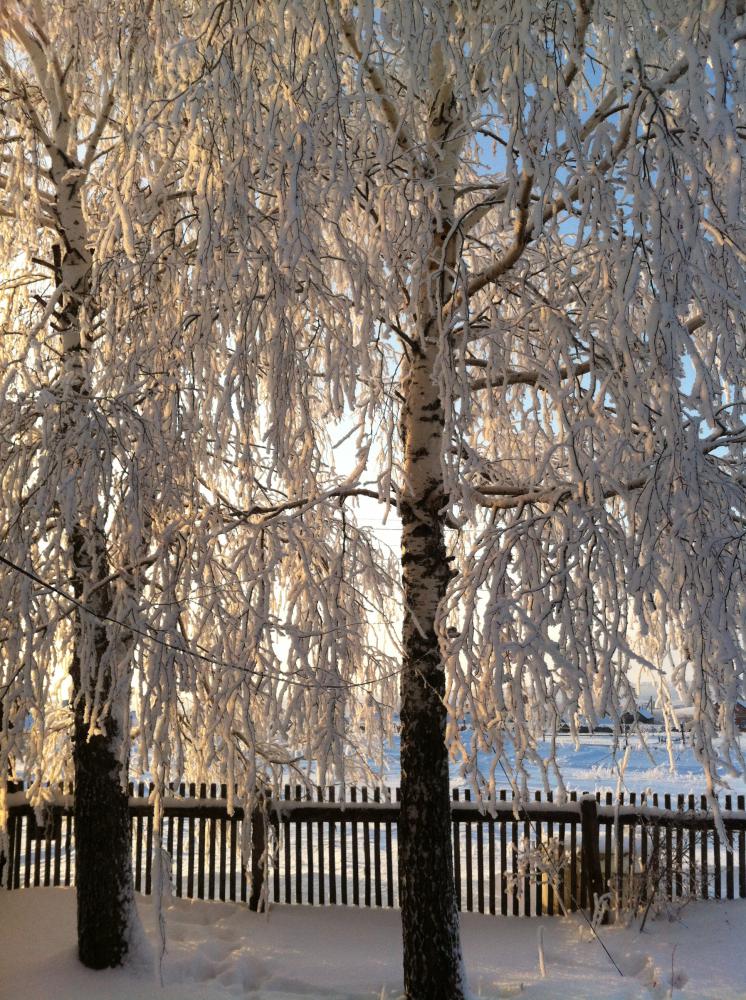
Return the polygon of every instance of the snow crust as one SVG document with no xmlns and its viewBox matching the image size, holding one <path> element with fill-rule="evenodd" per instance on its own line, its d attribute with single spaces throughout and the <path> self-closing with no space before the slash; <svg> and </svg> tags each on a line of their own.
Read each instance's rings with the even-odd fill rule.
<svg viewBox="0 0 746 1000">
<path fill-rule="evenodd" d="M 0 925 L 3 929 L 0 956 L 0 996 L 39 1000 L 224 1000 L 238 996 L 256 1000 L 393 1000 L 401 996 L 401 953 L 399 912 L 335 907 L 276 906 L 264 917 L 235 904 L 172 900 L 164 908 L 169 935 L 160 988 L 156 969 L 142 958 L 126 969 L 94 973 L 78 964 L 75 948 L 75 898 L 73 889 L 39 888 L 0 893 Z M 690 904 L 675 920 L 660 918 L 648 923 L 642 935 L 636 926 L 601 928 L 602 938 L 625 976 L 615 970 L 581 918 L 523 919 L 462 915 L 464 957 L 473 997 L 488 999 L 519 997 L 534 1000 L 563 1000 L 604 997 L 608 1000 L 662 1000 L 672 995 L 683 1000 L 743 1000 L 746 977 L 746 953 L 742 946 L 746 929 L 746 901 Z M 146 935 L 156 944 L 155 910 L 150 899 L 136 897 Z M 546 978 L 540 974 L 538 935 L 541 927 Z"/>
</svg>

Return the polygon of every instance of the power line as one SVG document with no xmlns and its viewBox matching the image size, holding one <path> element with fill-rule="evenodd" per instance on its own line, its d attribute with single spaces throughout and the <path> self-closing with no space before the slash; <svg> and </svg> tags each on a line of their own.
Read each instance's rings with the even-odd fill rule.
<svg viewBox="0 0 746 1000">
<path fill-rule="evenodd" d="M 343 684 L 313 683 L 292 679 L 291 675 L 271 673 L 250 668 L 217 658 L 184 645 L 177 645 L 109 615 L 94 611 L 77 599 L 41 577 L 32 570 L 27 569 L 17 564 L 0 554 L 0 562 L 14 571 L 62 598 L 87 614 L 101 621 L 117 625 L 155 644 L 172 651 L 188 655 L 200 660 L 222 668 L 235 670 L 264 679 L 276 680 L 312 690 L 320 688 L 328 690 L 348 690 L 358 688 L 368 688 L 381 682 L 401 674 L 404 668 L 400 668 L 383 675 L 375 680 Z"/>
</svg>

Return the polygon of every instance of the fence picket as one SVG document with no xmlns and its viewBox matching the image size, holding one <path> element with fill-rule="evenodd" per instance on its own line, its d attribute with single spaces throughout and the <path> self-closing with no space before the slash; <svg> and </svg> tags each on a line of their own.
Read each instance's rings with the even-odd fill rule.
<svg viewBox="0 0 746 1000">
<path fill-rule="evenodd" d="M 357 821 L 352 821 L 351 826 L 352 853 L 353 891 L 353 905 L 359 906 L 359 880 L 358 857 L 358 826 Z M 353 786 L 350 790 L 351 803 L 355 803 L 357 799 L 357 789 Z"/>
<path fill-rule="evenodd" d="M 524 916 L 531 916 L 531 900 L 532 890 L 531 877 L 530 854 L 527 853 L 524 862 L 523 897 L 523 904 Z M 523 842 L 525 851 L 528 852 L 531 845 L 531 827 L 529 821 L 525 820 L 523 826 Z"/>
<path fill-rule="evenodd" d="M 552 821 L 550 812 L 547 825 L 547 840 L 549 842 L 545 848 L 545 859 L 548 869 L 547 875 L 542 880 L 542 893 L 544 884 L 546 881 L 547 889 L 547 915 L 554 915 L 555 909 L 555 889 L 556 873 L 554 870 L 554 859 L 552 854 L 554 837 L 554 825 Z M 547 802 L 551 803 L 553 800 L 553 794 L 550 790 L 547 794 Z"/>
<path fill-rule="evenodd" d="M 683 876 L 684 858 L 683 835 L 683 827 L 677 824 L 676 831 L 675 866 L 674 889 L 674 894 L 675 898 L 680 898 L 683 894 Z M 684 796 L 680 794 L 677 798 L 677 810 L 680 814 L 684 812 Z"/>
<path fill-rule="evenodd" d="M 746 837 L 743 827 L 738 832 L 739 879 L 739 898 L 746 898 Z M 737 807 L 739 811 L 743 811 L 746 804 L 745 798 L 742 794 L 737 797 Z"/>
<path fill-rule="evenodd" d="M 477 838 L 477 872 L 478 910 L 479 913 L 484 913 L 484 863 L 483 840 L 483 822 L 479 821 L 476 828 Z"/>
<path fill-rule="evenodd" d="M 691 896 L 695 896 L 697 892 L 697 868 L 696 845 L 696 828 L 691 824 L 688 831 L 689 849 L 689 890 Z M 688 795 L 688 808 L 691 813 L 694 813 L 695 807 L 695 800 L 694 795 Z"/>
<path fill-rule="evenodd" d="M 342 905 L 347 905 L 348 901 L 347 860 L 347 831 L 348 825 L 343 814 L 341 814 L 340 831 L 340 888 Z"/>
<path fill-rule="evenodd" d="M 227 826 L 228 822 L 227 813 L 220 818 L 220 858 L 219 871 L 218 892 L 220 900 L 226 900 L 227 854 Z M 223 783 L 220 787 L 220 798 L 227 801 L 227 786 Z"/>
<path fill-rule="evenodd" d="M 578 898 L 577 888 L 578 884 L 577 853 L 577 822 L 570 822 L 570 909 L 584 908 L 584 898 Z M 570 793 L 570 800 L 575 801 L 577 797 L 573 798 L 574 793 Z"/>
<path fill-rule="evenodd" d="M 324 837 L 323 824 L 320 820 L 316 825 L 317 837 L 318 879 L 318 901 L 321 906 L 325 903 L 325 873 L 324 850 Z M 317 788 L 317 797 L 318 801 L 323 801 L 323 790 L 319 785 Z"/>
<path fill-rule="evenodd" d="M 394 904 L 393 868 L 392 833 L 392 824 L 390 820 L 387 820 L 385 826 L 386 856 L 387 901 L 387 906 L 392 908 Z M 389 803 L 391 800 L 391 789 L 388 787 L 386 799 Z"/>
<path fill-rule="evenodd" d="M 365 907 L 370 907 L 371 903 L 371 876 L 370 853 L 370 824 L 366 819 L 363 823 L 364 874 L 364 903 Z M 368 791 L 367 787 L 363 787 L 361 791 L 361 796 L 364 803 L 368 801 Z"/>
<path fill-rule="evenodd" d="M 454 811 L 452 814 L 452 837 L 454 861 L 454 886 L 458 909 L 463 910 L 461 884 L 461 856 L 460 833 L 460 825 L 458 822 L 458 813 Z M 459 789 L 455 787 L 452 791 L 452 797 L 454 802 L 459 802 Z"/>
<path fill-rule="evenodd" d="M 721 840 L 716 828 L 713 830 L 714 870 L 714 895 L 716 899 L 721 899 L 721 876 L 722 872 L 721 861 Z"/>
<path fill-rule="evenodd" d="M 508 911 L 507 878 L 507 822 L 500 822 L 500 911 L 501 915 L 507 915 Z M 499 794 L 501 803 L 506 801 L 506 792 L 503 788 Z"/>
<path fill-rule="evenodd" d="M 152 865 L 153 843 L 154 819 L 152 811 L 146 818 L 146 829 L 145 882 L 145 893 L 149 895 L 152 891 Z M 151 791 L 153 786 L 150 785 Z"/>
<path fill-rule="evenodd" d="M 473 866 L 472 823 L 468 821 L 465 824 L 465 867 L 466 889 L 466 908 L 468 912 L 473 912 Z M 471 801 L 471 792 L 469 788 L 464 790 L 464 801 Z"/>
<path fill-rule="evenodd" d="M 331 821 L 328 825 L 329 835 L 328 845 L 329 853 L 329 904 L 334 905 L 337 901 L 337 884 L 336 861 L 336 834 L 337 824 Z M 331 786 L 328 792 L 328 798 L 330 803 L 335 803 L 335 788 Z"/>
<path fill-rule="evenodd" d="M 302 903 L 302 824 L 296 820 L 295 825 L 295 865 L 296 869 L 295 902 Z M 296 785 L 295 792 L 295 798 L 297 802 L 301 799 L 301 787 Z"/>
<path fill-rule="evenodd" d="M 612 889 L 611 880 L 612 882 L 612 850 L 613 820 L 608 820 L 604 825 L 604 835 L 605 839 L 604 848 L 604 858 L 603 893 L 611 893 Z M 607 807 L 613 807 L 613 797 L 611 792 L 607 792 L 605 802 Z"/>
<path fill-rule="evenodd" d="M 19 819 L 19 817 L 14 816 L 9 819 L 8 826 L 8 855 L 5 862 L 7 871 L 2 872 L 5 878 L 6 885 L 9 890 L 14 888 L 14 882 L 13 878 L 15 861 L 16 829 Z"/>
<path fill-rule="evenodd" d="M 702 878 L 702 898 L 707 899 L 709 895 L 708 855 L 708 840 L 707 831 L 703 829 L 700 835 L 700 847 Z M 704 795 L 701 798 L 701 808 L 706 809 L 706 799 Z"/>
<path fill-rule="evenodd" d="M 541 868 L 536 868 L 532 875 L 532 896 L 534 900 L 534 906 L 533 911 L 535 915 L 539 916 L 543 915 L 543 882 L 541 876 Z M 542 853 L 542 826 L 540 818 L 535 824 L 535 833 L 537 857 L 540 857 Z M 541 791 L 535 792 L 535 802 L 541 802 Z"/>
<path fill-rule="evenodd" d="M 380 822 L 376 821 L 373 827 L 373 833 L 374 837 L 373 844 L 374 874 L 374 891 L 375 905 L 380 908 L 382 905 L 381 862 L 381 853 Z M 380 802 L 380 788 L 374 788 L 374 802 Z"/>
<path fill-rule="evenodd" d="M 726 830 L 728 837 L 728 842 L 726 846 L 726 899 L 734 899 L 734 863 L 733 859 L 734 839 L 734 832 Z M 732 799 L 729 794 L 725 799 L 725 807 L 728 812 L 732 809 Z"/>
<path fill-rule="evenodd" d="M 520 912 L 520 898 L 518 874 L 519 836 L 517 822 L 514 817 L 511 826 L 511 832 L 512 852 L 511 863 L 513 915 L 518 916 Z"/>
</svg>

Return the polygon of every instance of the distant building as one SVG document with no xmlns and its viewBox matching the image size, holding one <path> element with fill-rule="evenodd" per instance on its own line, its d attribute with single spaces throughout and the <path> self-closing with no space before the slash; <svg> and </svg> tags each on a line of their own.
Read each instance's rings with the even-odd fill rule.
<svg viewBox="0 0 746 1000">
<path fill-rule="evenodd" d="M 653 725 L 655 721 L 653 713 L 646 708 L 637 707 L 634 712 L 629 710 L 622 713 L 619 722 L 621 731 L 626 732 L 636 724 L 643 725 Z M 612 734 L 616 728 L 616 722 L 611 716 L 605 716 L 598 719 L 597 725 L 592 728 L 584 721 L 577 726 L 577 731 L 580 735 L 592 733 L 599 734 Z M 566 734 L 570 732 L 570 725 L 564 718 L 559 727 L 559 733 Z M 746 727 L 746 704 L 744 704 L 744 724 Z"/>
<path fill-rule="evenodd" d="M 737 729 L 742 732 L 746 732 L 746 703 L 740 700 L 736 702 L 734 709 L 734 723 Z"/>
</svg>

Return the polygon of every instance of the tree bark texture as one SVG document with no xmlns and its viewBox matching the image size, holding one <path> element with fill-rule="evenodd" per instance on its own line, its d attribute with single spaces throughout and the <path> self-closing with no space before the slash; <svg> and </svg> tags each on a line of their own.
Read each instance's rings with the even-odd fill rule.
<svg viewBox="0 0 746 1000">
<path fill-rule="evenodd" d="M 445 742 L 446 712 L 444 703 L 445 675 L 435 629 L 435 615 L 450 578 L 444 535 L 444 500 L 440 462 L 443 414 L 432 377 L 432 344 L 430 349 L 415 351 L 404 383 L 406 399 L 402 428 L 410 475 L 399 505 L 402 519 L 402 570 L 405 607 L 403 632 L 404 660 L 401 687 L 401 803 L 399 826 L 399 875 L 403 938 L 404 978 L 407 1000 L 457 1000 L 465 995 L 459 935 L 459 921 L 453 877 L 448 758 Z"/>
<path fill-rule="evenodd" d="M 441 310 L 452 290 L 459 242 L 452 228 L 455 179 L 461 145 L 458 106 L 438 52 L 433 52 L 433 97 L 428 130 L 430 161 L 434 166 L 431 181 L 437 195 L 428 222 L 433 236 L 428 259 L 415 288 L 417 308 L 416 335 L 407 347 L 408 356 L 401 385 L 403 399 L 401 425 L 403 451 L 402 488 L 399 499 L 402 528 L 402 577 L 404 600 L 403 646 L 404 656 L 401 691 L 401 807 L 399 825 L 399 874 L 403 937 L 404 983 L 407 1000 L 462 1000 L 466 992 L 453 873 L 448 755 L 446 745 L 445 670 L 435 629 L 436 615 L 452 575 L 445 543 L 446 497 L 442 464 L 444 413 L 436 377 L 440 339 Z"/>
<path fill-rule="evenodd" d="M 81 962 L 90 968 L 101 969 L 121 965 L 128 951 L 130 916 L 134 903 L 131 867 L 131 831 L 127 791 L 122 785 L 120 751 L 125 734 L 121 730 L 128 711 L 108 714 L 103 724 L 105 731 L 91 735 L 85 706 L 94 702 L 94 688 L 98 688 L 98 703 L 104 702 L 112 690 L 111 652 L 106 625 L 100 619 L 89 625 L 89 634 L 83 642 L 81 617 L 85 612 L 77 613 L 75 646 L 71 670 L 75 698 L 73 751 L 75 787 L 74 819 L 75 823 L 78 950 Z M 103 534 L 99 531 L 89 532 L 80 527 L 73 530 L 71 542 L 77 595 L 83 596 L 83 581 L 106 579 L 108 568 Z M 109 614 L 111 604 L 109 584 L 95 588 L 85 604 L 99 615 Z M 94 657 L 87 672 L 81 672 L 81 656 Z"/>
</svg>

